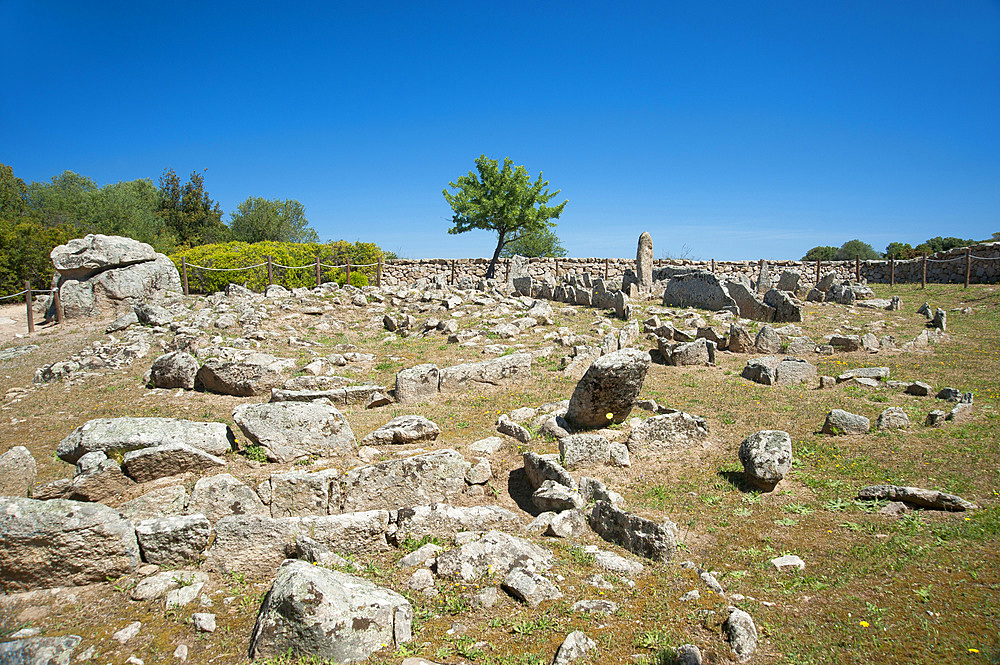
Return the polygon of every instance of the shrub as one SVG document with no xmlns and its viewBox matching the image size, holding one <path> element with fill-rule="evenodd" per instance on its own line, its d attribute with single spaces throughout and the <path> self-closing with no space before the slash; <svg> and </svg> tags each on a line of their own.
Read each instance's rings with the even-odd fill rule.
<svg viewBox="0 0 1000 665">
<path fill-rule="evenodd" d="M 267 285 L 267 270 L 265 265 L 244 270 L 227 271 L 203 270 L 192 265 L 218 269 L 244 268 L 266 263 L 267 256 L 272 256 L 273 282 L 289 288 L 316 286 L 314 263 L 318 255 L 321 264 L 339 266 L 351 259 L 351 284 L 359 287 L 368 285 L 374 278 L 376 270 L 375 265 L 354 269 L 355 265 L 376 264 L 384 252 L 373 243 L 339 241 L 326 243 L 257 242 L 256 243 L 232 242 L 198 246 L 173 254 L 171 258 L 180 270 L 182 257 L 187 260 L 189 289 L 193 292 L 209 293 L 222 290 L 230 283 L 239 284 L 256 291 L 262 291 Z M 342 285 L 346 283 L 346 271 L 341 268 L 324 267 L 320 268 L 324 283 L 334 281 Z M 283 268 L 278 265 L 290 266 L 294 269 Z"/>
</svg>

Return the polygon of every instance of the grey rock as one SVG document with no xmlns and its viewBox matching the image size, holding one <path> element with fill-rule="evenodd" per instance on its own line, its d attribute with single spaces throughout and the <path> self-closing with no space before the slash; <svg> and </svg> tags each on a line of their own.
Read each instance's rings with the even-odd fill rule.
<svg viewBox="0 0 1000 665">
<path fill-rule="evenodd" d="M 25 639 L 16 639 L 0 643 L 0 663 L 15 665 L 70 665 L 72 655 L 74 650 L 82 640 L 80 636 L 71 635 L 63 637 L 33 637 Z"/>
<path fill-rule="evenodd" d="M 670 355 L 670 363 L 675 366 L 701 365 L 714 364 L 716 353 L 716 347 L 715 343 L 703 337 L 699 337 L 695 341 L 681 344 L 675 347 Z"/>
<path fill-rule="evenodd" d="M 233 412 L 233 419 L 249 441 L 264 448 L 269 460 L 287 462 L 310 455 L 329 457 L 354 455 L 358 447 L 353 431 L 342 413 L 332 405 L 315 402 L 275 402 L 262 404 L 244 404 L 236 407 Z"/>
<path fill-rule="evenodd" d="M 340 480 L 342 473 L 335 468 L 312 473 L 293 471 L 277 474 L 272 474 L 269 480 L 270 514 L 274 518 L 296 516 L 329 514 L 331 503 L 335 508 L 334 512 L 339 512 L 340 504 Z"/>
<path fill-rule="evenodd" d="M 433 398 L 439 392 L 440 369 L 434 364 L 422 364 L 414 367 L 401 370 L 396 374 L 396 388 L 395 397 L 400 404 L 410 404 Z"/>
<path fill-rule="evenodd" d="M 14 446 L 0 456 L 0 496 L 21 497 L 29 497 L 37 477 L 37 465 L 29 450 L 23 446 Z"/>
<path fill-rule="evenodd" d="M 171 295 L 180 295 L 181 283 L 177 268 L 169 258 L 162 254 L 155 254 L 153 260 L 108 269 L 95 273 L 84 279 L 80 279 L 61 274 L 58 286 L 65 316 L 69 318 L 120 315 L 132 309 L 136 304 L 161 301 Z"/>
<path fill-rule="evenodd" d="M 946 311 L 938 307 L 930 324 L 933 328 L 937 328 L 943 332 L 947 332 L 947 315 Z"/>
<path fill-rule="evenodd" d="M 887 379 L 890 375 L 890 368 L 886 367 L 864 367 L 848 370 L 838 375 L 837 380 L 839 382 L 847 381 L 851 379 L 860 378 L 867 378 L 881 380 Z"/>
<path fill-rule="evenodd" d="M 646 452 L 654 453 L 700 446 L 706 442 L 709 434 L 708 425 L 704 418 L 678 411 L 650 417 L 632 429 L 626 444 L 632 453 Z"/>
<path fill-rule="evenodd" d="M 574 631 L 567 636 L 557 652 L 553 661 L 553 665 L 564 665 L 586 657 L 587 654 L 596 648 L 596 643 L 580 631 Z"/>
<path fill-rule="evenodd" d="M 624 500 L 622 496 L 616 492 L 609 490 L 603 482 L 597 479 L 588 477 L 581 477 L 579 484 L 580 493 L 585 502 L 589 503 L 593 501 L 606 501 L 616 507 L 620 508 L 624 506 Z"/>
<path fill-rule="evenodd" d="M 810 353 L 814 352 L 816 345 L 811 339 L 807 337 L 797 336 L 790 339 L 787 347 L 786 352 L 792 355 Z"/>
<path fill-rule="evenodd" d="M 134 311 L 140 324 L 152 326 L 164 327 L 170 324 L 173 320 L 173 314 L 165 308 L 151 303 L 142 303 L 134 305 Z"/>
<path fill-rule="evenodd" d="M 909 486 L 878 485 L 862 488 L 858 493 L 858 500 L 879 500 L 900 501 L 927 508 L 950 511 L 963 511 L 976 510 L 979 506 L 956 495 L 928 489 Z"/>
<path fill-rule="evenodd" d="M 739 458 L 743 466 L 746 477 L 752 484 L 767 491 L 771 491 L 785 476 L 791 468 L 792 460 L 791 436 L 786 432 L 775 430 L 764 430 L 747 437 L 741 444 L 739 450 Z"/>
<path fill-rule="evenodd" d="M 593 556 L 595 565 L 609 572 L 619 575 L 632 576 L 640 574 L 644 569 L 643 565 L 637 561 L 630 560 L 620 556 L 610 551 L 602 550 L 595 546 L 585 546 L 584 551 Z"/>
<path fill-rule="evenodd" d="M 890 516 L 897 517 L 911 512 L 912 510 L 906 503 L 899 501 L 894 501 L 889 503 L 878 511 L 880 514 Z"/>
<path fill-rule="evenodd" d="M 469 446 L 469 450 L 476 452 L 487 454 L 492 454 L 497 452 L 503 445 L 503 440 L 499 437 L 488 437 L 475 442 Z"/>
<path fill-rule="evenodd" d="M 156 254 L 152 246 L 126 237 L 91 234 L 81 239 L 70 240 L 66 244 L 55 247 L 50 253 L 50 257 L 56 270 L 65 279 L 83 280 L 107 270 L 155 260 Z"/>
<path fill-rule="evenodd" d="M 878 353 L 881 349 L 881 345 L 877 337 L 871 333 L 866 333 L 861 336 L 862 348 L 869 353 Z"/>
<path fill-rule="evenodd" d="M 188 500 L 188 495 L 183 485 L 172 485 L 150 491 L 121 505 L 118 510 L 127 518 L 134 523 L 144 520 L 173 515 L 179 515 L 183 513 Z"/>
<path fill-rule="evenodd" d="M 139 564 L 139 550 L 133 526 L 115 510 L 101 504 L 55 499 L 47 501 L 0 497 L 0 558 L 4 563 L 3 574 L 0 578 L 0 588 L 6 593 L 106 581 L 107 576 L 115 578 L 134 571 Z"/>
<path fill-rule="evenodd" d="M 937 394 L 935 398 L 952 402 L 958 402 L 961 398 L 961 392 L 955 388 L 948 387 L 941 389 Z"/>
<path fill-rule="evenodd" d="M 862 344 L 860 336 L 856 335 L 833 335 L 830 339 L 829 343 L 835 350 L 846 352 L 854 352 L 862 349 Z"/>
<path fill-rule="evenodd" d="M 791 293 L 776 289 L 771 289 L 764 294 L 764 303 L 768 306 L 774 309 L 773 321 L 778 322 L 799 322 L 803 321 L 803 305 L 793 297 Z"/>
<path fill-rule="evenodd" d="M 230 515 L 266 515 L 269 511 L 252 489 L 229 474 L 225 473 L 199 479 L 192 490 L 187 512 L 204 514 L 210 522 L 214 523 Z"/>
<path fill-rule="evenodd" d="M 510 571 L 503 580 L 501 587 L 511 595 L 531 607 L 538 607 L 542 602 L 555 600 L 564 596 L 549 579 L 538 573 L 519 567 Z"/>
<path fill-rule="evenodd" d="M 524 382 L 531 378 L 532 357 L 530 353 L 516 353 L 474 363 L 463 364 L 445 368 L 440 370 L 439 391 L 444 392 L 458 392 L 473 391 L 488 387 L 504 386 Z"/>
<path fill-rule="evenodd" d="M 521 522 L 513 512 L 498 506 L 480 506 L 462 507 L 441 503 L 408 507 L 398 509 L 396 539 L 401 542 L 407 538 L 418 539 L 425 536 L 437 536 L 454 535 L 460 532 L 479 531 L 487 531 L 493 529 L 510 531 L 520 528 Z"/>
<path fill-rule="evenodd" d="M 139 323 L 139 319 L 134 310 L 130 310 L 117 318 L 105 328 L 105 332 L 108 334 L 124 330 L 131 326 Z"/>
<path fill-rule="evenodd" d="M 941 426 L 945 421 L 947 414 L 944 410 L 933 410 L 927 414 L 925 422 L 926 426 Z"/>
<path fill-rule="evenodd" d="M 63 498 L 81 501 L 95 501 L 104 502 L 126 491 L 136 483 L 125 475 L 117 462 L 108 458 L 101 452 L 93 452 L 85 455 L 78 460 L 74 477 L 68 490 Z"/>
<path fill-rule="evenodd" d="M 466 474 L 466 481 L 471 485 L 481 485 L 487 483 L 493 476 L 492 468 L 488 459 L 481 458 L 470 467 Z"/>
<path fill-rule="evenodd" d="M 140 483 L 148 482 L 163 477 L 176 475 L 187 472 L 199 472 L 226 466 L 225 460 L 183 443 L 174 443 L 136 450 L 125 453 L 122 468 L 126 475 Z"/>
<path fill-rule="evenodd" d="M 750 615 L 744 611 L 731 606 L 729 615 L 723 624 L 723 630 L 726 639 L 737 658 L 741 662 L 746 662 L 751 658 L 756 650 L 758 637 L 756 627 Z"/>
<path fill-rule="evenodd" d="M 234 437 L 229 427 L 223 423 L 198 422 L 169 418 L 127 418 L 94 419 L 78 427 L 58 444 L 56 452 L 59 458 L 74 465 L 85 453 L 99 451 L 108 455 L 179 442 L 216 456 L 222 455 L 233 449 Z"/>
<path fill-rule="evenodd" d="M 261 607 L 250 643 L 250 658 L 255 659 L 281 656 L 290 650 L 344 663 L 354 663 L 364 660 L 385 645 L 398 646 L 411 640 L 413 609 L 402 596 L 358 577 L 297 561 L 288 561 L 282 565 Z"/>
<path fill-rule="evenodd" d="M 876 421 L 876 429 L 882 430 L 891 429 L 900 429 L 908 427 L 910 423 L 909 418 L 904 410 L 899 407 L 889 407 L 882 412 Z"/>
<path fill-rule="evenodd" d="M 435 560 L 439 553 L 445 551 L 444 548 L 433 543 L 427 543 L 417 549 L 401 558 L 397 565 L 403 568 L 417 566 L 430 566 Z"/>
<path fill-rule="evenodd" d="M 593 614 L 599 614 L 610 615 L 617 611 L 619 604 L 612 601 L 600 599 L 594 599 L 592 600 L 582 600 L 573 604 L 570 609 L 573 612 Z"/>
<path fill-rule="evenodd" d="M 209 613 L 193 613 L 191 617 L 193 627 L 194 627 L 197 632 L 208 633 L 216 632 L 216 618 L 215 614 Z"/>
<path fill-rule="evenodd" d="M 206 517 L 200 514 L 165 517 L 141 521 L 136 526 L 136 535 L 143 560 L 148 563 L 160 565 L 177 565 L 199 557 L 208 545 L 211 527 Z"/>
<path fill-rule="evenodd" d="M 802 273 L 794 270 L 784 270 L 778 280 L 777 289 L 781 291 L 794 293 L 798 292 L 799 286 L 802 279 Z"/>
<path fill-rule="evenodd" d="M 537 490 L 546 480 L 551 480 L 574 489 L 578 485 L 570 473 L 560 464 L 558 455 L 539 455 L 528 450 L 522 456 L 525 472 L 532 487 Z"/>
<path fill-rule="evenodd" d="M 636 266 L 636 275 L 641 289 L 648 292 L 652 288 L 653 280 L 652 274 L 654 261 L 653 254 L 653 247 L 651 237 L 648 232 L 643 232 L 639 237 L 637 245 Z"/>
<path fill-rule="evenodd" d="M 784 572 L 794 570 L 805 570 L 805 563 L 801 558 L 795 555 L 785 555 L 783 556 L 774 558 L 770 562 L 773 567 L 780 572 Z"/>
<path fill-rule="evenodd" d="M 933 389 L 929 384 L 919 381 L 915 381 L 907 386 L 905 390 L 907 394 L 918 396 L 927 396 L 931 393 Z"/>
<path fill-rule="evenodd" d="M 440 433 L 440 428 L 433 422 L 423 416 L 415 415 L 408 415 L 394 418 L 365 437 L 361 442 L 365 445 L 400 445 L 426 441 L 434 441 Z"/>
<path fill-rule="evenodd" d="M 685 644 L 678 646 L 675 652 L 677 665 L 702 665 L 703 661 L 701 652 L 697 646 L 692 644 Z"/>
<path fill-rule="evenodd" d="M 678 274 L 669 279 L 664 288 L 662 304 L 666 306 L 685 307 L 692 307 L 714 311 L 729 311 L 738 315 L 737 303 L 730 295 L 725 285 L 713 273 L 706 271 L 694 271 L 694 272 Z"/>
<path fill-rule="evenodd" d="M 195 377 L 199 369 L 197 360 L 191 355 L 183 351 L 175 351 L 163 355 L 154 360 L 150 372 L 150 381 L 153 386 L 159 388 L 180 388 L 194 390 Z"/>
<path fill-rule="evenodd" d="M 522 443 L 527 443 L 531 441 L 532 437 L 531 432 L 521 425 L 511 420 L 507 414 L 501 414 L 496 421 L 496 430 L 501 434 L 509 436 Z"/>
<path fill-rule="evenodd" d="M 552 515 L 544 531 L 544 535 L 549 536 L 563 538 L 572 538 L 582 536 L 587 530 L 587 518 L 581 510 L 577 509 L 570 509 Z"/>
<path fill-rule="evenodd" d="M 379 395 L 382 401 L 374 406 L 383 406 L 392 402 L 379 392 L 385 389 L 380 385 L 366 384 L 367 385 L 349 386 L 324 390 L 302 390 L 272 389 L 270 402 L 311 402 L 319 400 L 325 400 L 336 406 L 367 404 L 369 409 L 376 400 L 375 396 Z"/>
<path fill-rule="evenodd" d="M 754 342 L 754 346 L 757 352 L 767 354 L 776 354 L 782 352 L 782 343 L 780 338 L 772 327 L 765 325 L 759 331 Z"/>
<path fill-rule="evenodd" d="M 492 530 L 480 535 L 475 535 L 458 547 L 439 553 L 437 560 L 437 572 L 439 576 L 461 579 L 465 581 L 475 581 L 491 575 L 505 577 L 513 568 L 530 566 L 539 571 L 544 571 L 551 567 L 553 558 L 552 551 L 521 538 L 496 530 Z"/>
<path fill-rule="evenodd" d="M 730 324 L 728 350 L 735 353 L 749 353 L 755 351 L 754 343 L 748 330 L 743 326 L 735 322 Z"/>
<path fill-rule="evenodd" d="M 839 409 L 834 409 L 828 415 L 823 425 L 822 432 L 826 434 L 837 435 L 851 435 L 866 434 L 870 429 L 870 421 L 868 418 Z"/>
<path fill-rule="evenodd" d="M 737 315 L 743 318 L 759 321 L 769 322 L 774 320 L 774 309 L 765 303 L 759 294 L 746 281 L 729 279 L 726 283 L 726 290 L 736 303 L 738 310 Z"/>
<path fill-rule="evenodd" d="M 226 361 L 216 358 L 207 359 L 196 375 L 195 387 L 211 392 L 237 396 L 250 396 L 266 394 L 273 388 L 281 386 L 284 380 L 281 372 L 287 364 L 267 354 L 258 354 L 236 361 Z"/>
<path fill-rule="evenodd" d="M 577 488 L 572 488 L 551 480 L 546 480 L 538 487 L 532 495 L 532 501 L 539 510 L 558 512 L 565 510 L 582 508 L 585 504 Z"/>
<path fill-rule="evenodd" d="M 651 362 L 649 353 L 631 348 L 617 351 L 600 358 L 591 365 L 575 388 L 565 418 L 573 427 L 586 428 L 595 428 L 623 422 L 631 411 Z"/>
<path fill-rule="evenodd" d="M 207 573 L 196 571 L 168 570 L 154 574 L 140 580 L 131 593 L 131 599 L 139 601 L 145 601 L 158 599 L 163 597 L 168 593 L 183 586 L 203 586 L 210 579 Z"/>
<path fill-rule="evenodd" d="M 676 550 L 677 527 L 667 519 L 661 524 L 619 509 L 604 501 L 596 501 L 588 522 L 593 530 L 605 540 L 618 544 L 627 550 L 644 557 L 665 562 L 671 559 Z"/>
<path fill-rule="evenodd" d="M 454 449 L 442 449 L 433 452 L 404 458 L 387 460 L 373 465 L 353 468 L 345 474 L 342 484 L 342 510 L 346 512 L 385 508 L 392 509 L 446 502 L 458 497 L 467 487 L 465 477 L 471 465 Z"/>
<path fill-rule="evenodd" d="M 571 471 L 581 466 L 592 465 L 603 465 L 609 462 L 611 454 L 611 443 L 605 436 L 595 433 L 583 433 L 564 437 L 559 440 L 559 450 L 565 468 Z"/>
</svg>

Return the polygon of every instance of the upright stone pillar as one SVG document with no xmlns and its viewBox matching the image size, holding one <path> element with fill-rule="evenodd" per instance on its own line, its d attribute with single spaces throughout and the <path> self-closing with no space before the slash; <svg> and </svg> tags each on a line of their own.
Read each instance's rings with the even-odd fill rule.
<svg viewBox="0 0 1000 665">
<path fill-rule="evenodd" d="M 640 287 L 643 292 L 649 292 L 652 287 L 653 251 L 651 236 L 648 232 L 643 232 L 640 236 L 638 242 L 636 261 L 636 273 L 639 279 Z"/>
</svg>

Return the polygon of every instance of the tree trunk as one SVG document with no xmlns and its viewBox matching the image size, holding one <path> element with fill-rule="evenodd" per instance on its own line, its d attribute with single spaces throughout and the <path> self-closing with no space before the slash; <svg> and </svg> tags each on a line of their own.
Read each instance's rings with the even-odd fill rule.
<svg viewBox="0 0 1000 665">
<path fill-rule="evenodd" d="M 499 255 L 504 245 L 504 235 L 500 235 L 498 239 L 498 243 L 495 249 L 493 256 L 486 272 L 485 279 L 495 279 L 495 270 Z"/>
</svg>

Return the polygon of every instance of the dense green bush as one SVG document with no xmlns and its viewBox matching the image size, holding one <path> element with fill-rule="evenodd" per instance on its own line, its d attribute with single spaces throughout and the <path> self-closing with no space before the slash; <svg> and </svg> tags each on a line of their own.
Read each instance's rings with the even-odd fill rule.
<svg viewBox="0 0 1000 665">
<path fill-rule="evenodd" d="M 48 289 L 55 271 L 49 254 L 53 248 L 76 236 L 76 230 L 68 226 L 60 226 L 49 228 L 34 220 L 26 218 L 15 220 L 0 219 L 0 295 L 7 295 L 21 291 L 25 280 L 30 280 L 34 289 Z"/>
<path fill-rule="evenodd" d="M 274 283 L 290 288 L 316 286 L 314 262 L 318 255 L 321 263 L 328 265 L 344 265 L 349 257 L 351 265 L 351 285 L 364 286 L 374 281 L 376 266 L 354 269 L 355 265 L 376 264 L 383 254 L 381 249 L 373 243 L 338 241 L 322 244 L 316 243 L 266 242 L 253 243 L 233 242 L 198 246 L 172 255 L 171 258 L 180 270 L 182 257 L 187 260 L 189 289 L 193 292 L 209 293 L 222 290 L 230 283 L 239 284 L 260 292 L 267 286 L 267 271 L 265 266 L 245 270 L 220 272 L 194 268 L 191 264 L 211 268 L 238 268 L 265 263 L 268 255 L 272 256 L 272 263 L 287 266 L 308 266 L 300 269 L 287 269 L 273 265 Z M 323 282 L 335 281 L 342 285 L 347 281 L 344 269 L 322 267 Z"/>
</svg>

